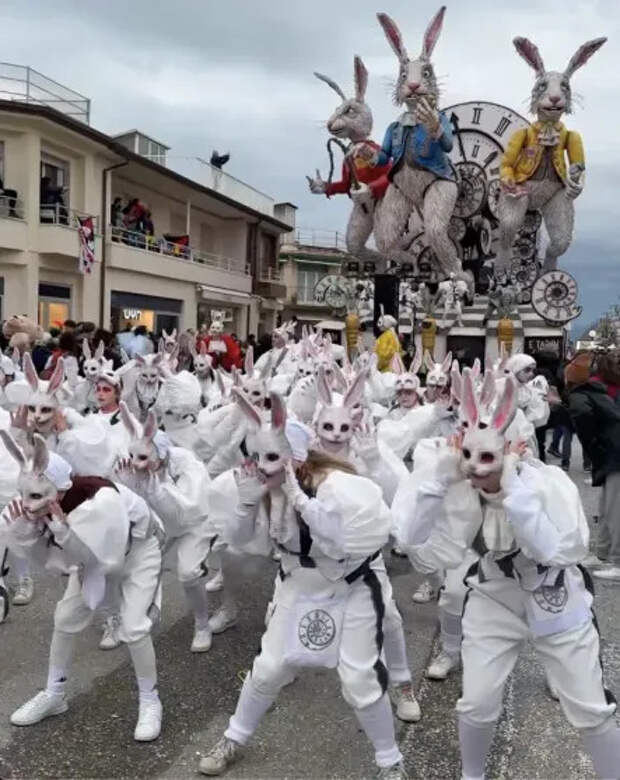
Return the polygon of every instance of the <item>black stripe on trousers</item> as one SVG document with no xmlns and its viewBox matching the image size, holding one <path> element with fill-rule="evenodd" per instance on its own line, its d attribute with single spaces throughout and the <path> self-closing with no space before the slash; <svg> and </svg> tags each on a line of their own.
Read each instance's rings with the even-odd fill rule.
<svg viewBox="0 0 620 780">
<path fill-rule="evenodd" d="M 383 624 L 385 613 L 385 607 L 381 585 L 377 576 L 374 570 L 368 568 L 363 575 L 363 581 L 368 587 L 370 591 L 372 602 L 376 615 L 376 633 L 375 637 L 378 653 L 378 657 L 373 667 L 377 675 L 378 681 L 381 687 L 382 695 L 387 691 L 389 677 L 387 669 L 381 659 L 384 640 Z"/>
<path fill-rule="evenodd" d="M 581 564 L 577 564 L 577 567 L 580 571 L 582 575 L 586 589 L 592 595 L 593 599 L 595 595 L 594 583 L 590 571 Z M 601 640 L 601 636 L 597 617 L 593 608 L 591 608 L 592 622 L 595 629 L 599 637 L 599 654 L 598 658 L 604 680 L 605 675 L 601 652 L 602 652 Z M 615 695 L 603 684 L 603 687 L 606 700 L 608 704 L 616 704 L 617 702 Z"/>
</svg>

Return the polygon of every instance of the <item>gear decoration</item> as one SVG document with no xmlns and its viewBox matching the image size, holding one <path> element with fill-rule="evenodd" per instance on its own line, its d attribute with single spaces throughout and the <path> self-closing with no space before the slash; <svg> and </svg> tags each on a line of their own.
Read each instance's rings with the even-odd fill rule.
<svg viewBox="0 0 620 780">
<path fill-rule="evenodd" d="M 580 315 L 583 308 L 577 304 L 578 290 L 577 282 L 571 274 L 561 270 L 555 270 L 542 274 L 535 282 L 532 288 L 532 302 L 534 309 L 547 323 L 560 326 Z"/>
<path fill-rule="evenodd" d="M 535 234 L 540 228 L 542 224 L 542 216 L 539 210 L 527 212 L 522 226 L 520 230 L 521 234 L 531 235 Z"/>
<path fill-rule="evenodd" d="M 324 610 L 320 609 L 314 609 L 304 615 L 301 619 L 298 626 L 298 636 L 300 641 L 307 649 L 315 651 L 324 649 L 330 645 L 334 640 L 336 636 L 336 626 L 334 620 L 330 614 Z"/>
<path fill-rule="evenodd" d="M 511 264 L 510 276 L 514 278 L 517 283 L 523 288 L 530 288 L 534 283 L 538 275 L 538 267 L 536 261 L 523 263 L 518 261 L 516 261 Z"/>
</svg>

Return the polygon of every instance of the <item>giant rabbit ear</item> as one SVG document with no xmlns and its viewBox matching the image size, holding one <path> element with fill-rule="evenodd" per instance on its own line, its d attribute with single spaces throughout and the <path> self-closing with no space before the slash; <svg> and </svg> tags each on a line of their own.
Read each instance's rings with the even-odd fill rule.
<svg viewBox="0 0 620 780">
<path fill-rule="evenodd" d="M 234 386 L 231 391 L 239 407 L 250 423 L 258 429 L 262 426 L 262 420 L 258 411 L 254 405 L 250 402 L 247 399 L 241 390 Z"/>
<path fill-rule="evenodd" d="M 140 438 L 140 428 L 136 419 L 129 409 L 125 401 L 120 401 L 119 406 L 121 420 L 132 439 L 136 439 Z"/>
<path fill-rule="evenodd" d="M 218 389 L 222 398 L 226 397 L 226 389 L 223 376 L 221 371 L 218 367 L 215 372 Z"/>
<path fill-rule="evenodd" d="M 100 361 L 103 357 L 104 356 L 105 346 L 103 340 L 100 340 L 95 353 L 95 358 Z"/>
<path fill-rule="evenodd" d="M 200 344 L 200 355 L 206 355 L 207 353 L 207 347 L 205 342 L 203 339 Z"/>
<path fill-rule="evenodd" d="M 137 366 L 143 367 L 147 364 L 146 363 L 143 356 L 137 353 L 134 357 L 135 362 Z"/>
<path fill-rule="evenodd" d="M 174 328 L 171 335 L 171 338 L 176 340 L 177 338 L 177 330 L 178 329 Z"/>
<path fill-rule="evenodd" d="M 407 372 L 406 370 L 400 354 L 397 351 L 393 356 L 390 364 L 390 368 L 391 372 L 397 375 L 401 375 Z"/>
<path fill-rule="evenodd" d="M 491 427 L 498 431 L 498 433 L 503 434 L 511 423 L 516 412 L 517 401 L 516 392 L 516 381 L 511 377 L 507 377 L 504 384 L 504 391 L 495 409 L 491 423 Z"/>
<path fill-rule="evenodd" d="M 83 355 L 86 360 L 90 360 L 92 357 L 92 355 L 89 343 L 87 339 L 83 337 L 82 344 L 82 349 Z"/>
<path fill-rule="evenodd" d="M 496 389 L 496 382 L 494 373 L 490 368 L 485 371 L 482 387 L 480 391 L 480 396 L 479 403 L 482 408 L 489 409 L 495 397 Z"/>
<path fill-rule="evenodd" d="M 35 433 L 33 437 L 34 445 L 32 471 L 36 474 L 43 474 L 47 468 L 49 463 L 49 453 L 45 439 L 39 434 Z"/>
<path fill-rule="evenodd" d="M 47 389 L 47 394 L 50 396 L 54 396 L 61 386 L 64 380 L 64 363 L 63 358 L 59 357 L 49 382 Z"/>
<path fill-rule="evenodd" d="M 272 392 L 270 393 L 271 411 L 271 426 L 274 431 L 283 432 L 285 427 L 287 414 L 286 409 L 286 405 L 281 397 L 278 393 Z"/>
<path fill-rule="evenodd" d="M 327 84 L 331 88 L 336 92 L 343 101 L 343 102 L 347 100 L 342 90 L 337 83 L 327 76 L 318 72 L 314 72 L 315 77 Z"/>
<path fill-rule="evenodd" d="M 476 398 L 474 388 L 471 372 L 469 368 L 464 368 L 462 378 L 461 407 L 463 411 L 470 430 L 474 428 L 478 425 L 480 415 Z"/>
<path fill-rule="evenodd" d="M 26 465 L 26 459 L 22 451 L 8 431 L 0 429 L 0 437 L 2 440 L 6 449 L 13 459 L 17 462 L 21 469 L 24 469 Z"/>
<path fill-rule="evenodd" d="M 343 393 L 346 393 L 348 386 L 347 380 L 343 371 L 340 367 L 338 363 L 334 362 L 332 366 L 333 371 L 339 388 Z"/>
<path fill-rule="evenodd" d="M 362 370 L 355 378 L 344 397 L 343 402 L 343 407 L 350 409 L 357 405 L 361 401 L 363 397 L 366 378 L 366 372 Z"/>
<path fill-rule="evenodd" d="M 165 356 L 161 353 L 159 353 L 155 355 L 154 354 L 151 364 L 152 367 L 159 367 L 162 362 Z"/>
<path fill-rule="evenodd" d="M 424 364 L 426 368 L 429 372 L 435 369 L 435 363 L 433 358 L 429 350 L 424 351 Z"/>
<path fill-rule="evenodd" d="M 23 367 L 25 376 L 33 392 L 38 392 L 39 388 L 39 379 L 29 352 L 25 352 L 23 358 Z"/>
<path fill-rule="evenodd" d="M 146 420 L 144 424 L 142 437 L 148 441 L 152 441 L 158 429 L 156 413 L 151 408 L 147 415 Z"/>
<path fill-rule="evenodd" d="M 368 72 L 361 58 L 357 54 L 354 58 L 354 72 L 355 94 L 356 100 L 360 102 L 364 102 L 364 100 L 368 82 Z"/>
<path fill-rule="evenodd" d="M 333 402 L 332 392 L 326 377 L 324 366 L 320 364 L 318 372 L 317 387 L 319 400 L 326 406 L 331 406 Z"/>
<path fill-rule="evenodd" d="M 418 374 L 422 365 L 422 358 L 423 360 L 422 350 L 416 349 L 412 362 L 410 366 L 409 373 L 416 375 Z"/>
<path fill-rule="evenodd" d="M 513 43 L 518 53 L 535 71 L 538 76 L 542 76 L 545 72 L 544 64 L 538 48 L 529 39 L 522 37 L 514 37 Z"/>
<path fill-rule="evenodd" d="M 597 50 L 607 41 L 607 37 L 601 37 L 587 42 L 582 45 L 571 58 L 563 74 L 568 78 L 572 76 L 574 72 L 584 65 Z"/>
<path fill-rule="evenodd" d="M 450 370 L 452 363 L 452 351 L 449 351 L 445 357 L 441 365 L 441 370 L 443 374 L 447 374 Z"/>
<path fill-rule="evenodd" d="M 446 6 L 442 6 L 430 22 L 424 34 L 422 52 L 421 56 L 426 59 L 430 60 L 441 31 L 446 10 Z"/>
<path fill-rule="evenodd" d="M 472 367 L 472 376 L 475 382 L 479 378 L 481 371 L 481 363 L 480 359 L 476 357 L 474 360 Z"/>
<path fill-rule="evenodd" d="M 452 366 L 451 372 L 450 374 L 451 382 L 450 386 L 453 397 L 460 403 L 462 398 L 462 389 L 463 383 L 458 361 L 454 360 Z"/>
<path fill-rule="evenodd" d="M 408 56 L 407 51 L 404 45 L 400 31 L 395 22 L 386 13 L 378 13 L 377 18 L 384 31 L 389 44 L 400 61 L 404 62 L 408 60 Z"/>
<path fill-rule="evenodd" d="M 252 377 L 254 372 L 254 363 L 253 348 L 250 344 L 247 349 L 245 357 L 244 366 L 245 372 L 248 377 Z"/>
</svg>

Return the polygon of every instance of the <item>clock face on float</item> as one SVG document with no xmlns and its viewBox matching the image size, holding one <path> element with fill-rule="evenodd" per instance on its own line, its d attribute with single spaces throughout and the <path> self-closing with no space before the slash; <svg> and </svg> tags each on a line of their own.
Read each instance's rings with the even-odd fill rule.
<svg viewBox="0 0 620 780">
<path fill-rule="evenodd" d="M 346 307 L 348 290 L 347 286 L 348 282 L 346 278 L 342 276 L 330 274 L 324 277 L 318 281 L 314 289 L 314 300 L 318 303 L 322 303 L 326 304 L 334 309 L 341 309 Z"/>
</svg>

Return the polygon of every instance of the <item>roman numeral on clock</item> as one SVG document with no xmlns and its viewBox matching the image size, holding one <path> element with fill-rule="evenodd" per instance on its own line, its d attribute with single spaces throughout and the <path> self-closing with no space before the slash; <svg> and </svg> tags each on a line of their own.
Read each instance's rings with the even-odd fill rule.
<svg viewBox="0 0 620 780">
<path fill-rule="evenodd" d="M 471 154 L 472 158 L 477 158 L 479 150 L 480 150 L 480 144 L 477 143 L 473 146 Z"/>
<path fill-rule="evenodd" d="M 479 125 L 480 123 L 482 108 L 478 107 L 474 107 L 473 109 L 473 113 L 472 124 Z"/>
<path fill-rule="evenodd" d="M 512 121 L 506 117 L 502 117 L 494 131 L 496 135 L 501 137 L 512 123 Z"/>
</svg>

